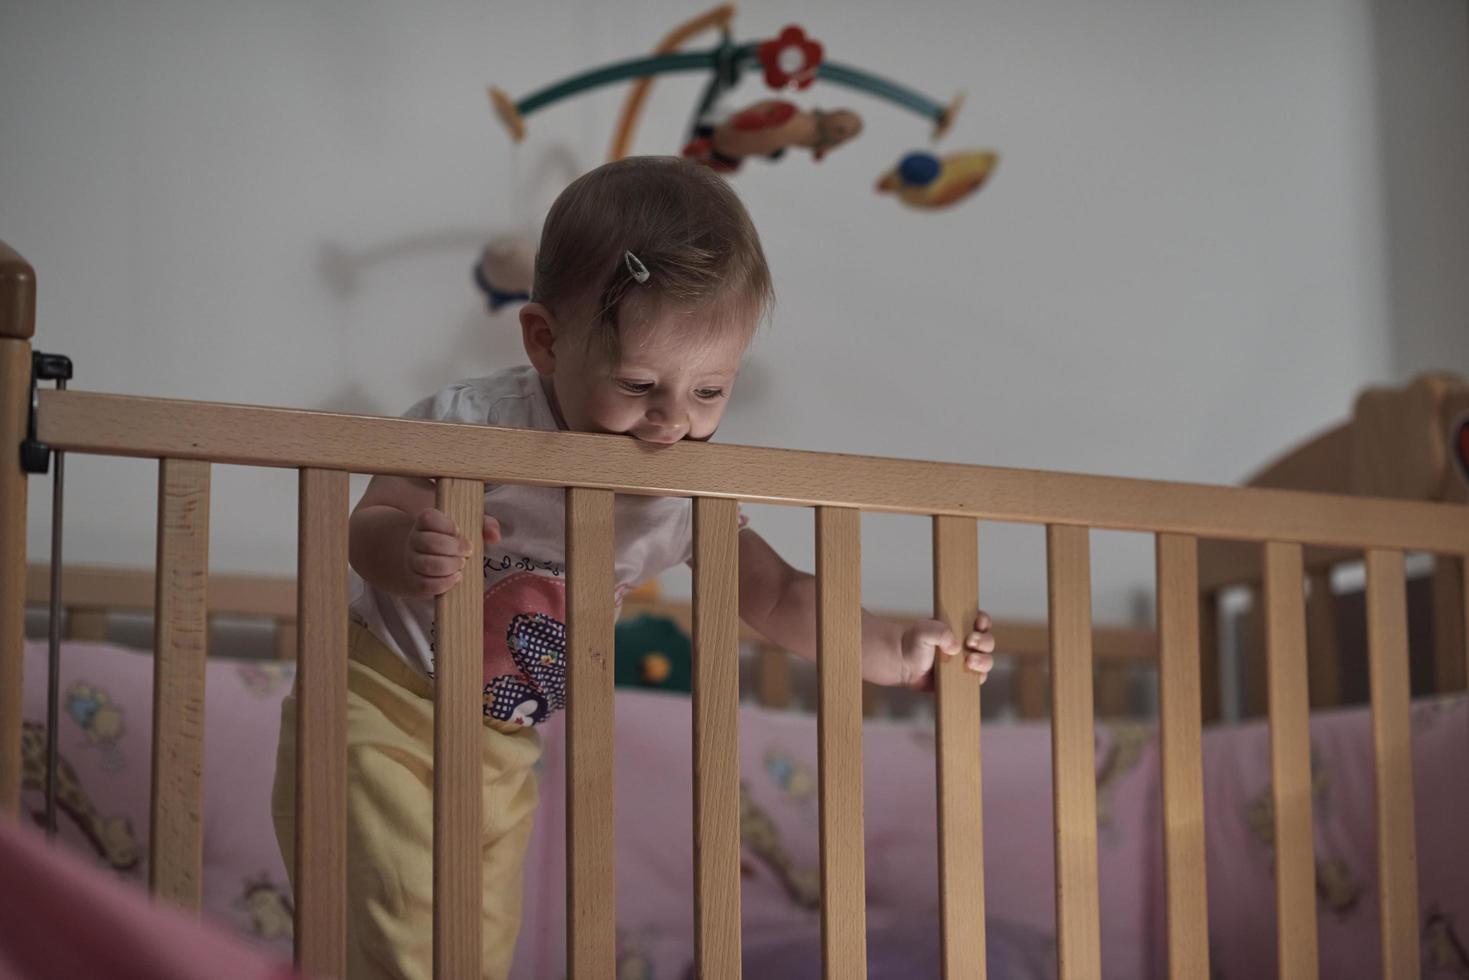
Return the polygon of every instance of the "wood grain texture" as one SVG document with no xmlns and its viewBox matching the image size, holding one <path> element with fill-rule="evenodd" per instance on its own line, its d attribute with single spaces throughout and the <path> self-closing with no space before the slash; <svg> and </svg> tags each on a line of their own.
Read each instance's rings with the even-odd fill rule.
<svg viewBox="0 0 1469 980">
<path fill-rule="evenodd" d="M 1209 961 L 1201 736 L 1201 706 L 1197 542 L 1188 536 L 1158 535 L 1156 542 L 1158 625 L 1160 637 L 1160 726 L 1169 975 L 1204 978 L 1210 976 Z"/>
<path fill-rule="evenodd" d="M 26 595 L 27 503 L 28 478 L 20 466 L 19 451 L 13 448 L 0 461 L 0 816 L 20 813 L 22 702 Z M 26 436 L 32 348 L 26 340 L 0 337 L 0 444 L 17 448 Z"/>
<path fill-rule="evenodd" d="M 304 973 L 329 977 L 343 976 L 346 969 L 347 915 L 347 728 L 348 580 L 347 563 L 349 475 L 341 471 L 302 470 L 299 481 L 298 538 L 299 641 L 294 646 L 305 654 L 299 658 L 296 679 L 297 696 L 295 862 L 294 872 L 295 962 Z"/>
<path fill-rule="evenodd" d="M 1044 665 L 1032 659 L 1025 659 L 1017 664 L 1014 673 L 1014 681 L 1016 710 L 1020 718 L 1028 720 L 1046 717 L 1049 709 L 1049 695 L 1048 672 Z"/>
<path fill-rule="evenodd" d="M 865 894 L 861 694 L 862 690 L 862 624 L 860 598 L 860 512 L 853 510 L 823 507 L 816 510 L 816 552 L 818 604 L 818 749 L 821 835 L 822 931 L 824 975 L 828 980 L 861 980 L 866 977 Z"/>
<path fill-rule="evenodd" d="M 1216 722 L 1222 717 L 1222 703 L 1219 628 L 1219 601 L 1216 593 L 1202 592 L 1199 597 L 1198 614 L 1200 642 L 1200 680 L 1202 692 L 1202 720 L 1205 724 Z"/>
<path fill-rule="evenodd" d="M 1263 619 L 1268 676 L 1268 698 L 1273 787 L 1279 976 L 1286 977 L 1316 977 L 1318 972 L 1318 951 L 1312 813 L 1308 678 L 1306 657 L 1303 561 L 1300 545 L 1272 542 L 1265 546 Z"/>
<path fill-rule="evenodd" d="M 1249 603 L 1239 622 L 1240 658 L 1243 664 L 1244 680 L 1241 693 L 1241 716 L 1246 719 L 1261 717 L 1267 713 L 1269 697 L 1268 691 L 1270 674 L 1267 662 L 1266 601 L 1262 575 L 1261 583 L 1248 588 Z"/>
<path fill-rule="evenodd" d="M 298 653 L 298 635 L 299 623 L 294 620 L 277 620 L 274 625 L 275 632 L 274 645 L 274 652 L 276 659 L 286 661 L 296 660 Z"/>
<path fill-rule="evenodd" d="M 62 570 L 62 590 L 68 605 L 78 605 L 110 612 L 153 612 L 157 584 L 151 568 L 73 564 L 68 562 Z M 208 613 L 213 616 L 260 617 L 295 621 L 297 613 L 297 587 L 295 577 L 212 573 L 208 581 Z M 49 601 L 49 566 L 43 562 L 27 565 L 25 581 L 26 604 L 43 605 Z"/>
<path fill-rule="evenodd" d="M 160 465 L 158 510 L 150 853 L 150 886 L 155 895 L 197 913 L 202 896 L 204 686 L 207 649 L 207 584 L 210 488 L 210 464 L 193 460 L 162 459 Z"/>
<path fill-rule="evenodd" d="M 614 559 L 613 514 L 614 494 L 604 489 L 568 489 L 566 511 L 568 578 L 567 777 L 568 967 L 570 977 L 610 980 L 615 976 L 616 930 L 613 821 Z"/>
<path fill-rule="evenodd" d="M 40 436 L 60 449 L 116 455 L 173 456 L 237 463 L 462 478 L 551 486 L 576 485 L 651 495 L 724 497 L 751 501 L 1160 532 L 1262 541 L 1286 538 L 1312 544 L 1469 553 L 1469 527 L 1457 506 L 1267 489 L 1223 487 L 688 442 L 654 450 L 617 437 L 108 395 L 46 391 L 41 394 Z"/>
<path fill-rule="evenodd" d="M 1306 605 L 1307 627 L 1306 637 L 1310 701 L 1312 708 L 1336 707 L 1342 703 L 1341 688 L 1341 649 L 1338 636 L 1336 603 L 1331 590 L 1331 576 L 1328 570 L 1322 569 L 1309 572 Z"/>
<path fill-rule="evenodd" d="M 1439 693 L 1462 691 L 1469 685 L 1469 630 L 1466 626 L 1466 612 L 1469 608 L 1469 581 L 1465 574 L 1466 560 L 1461 556 L 1438 555 L 1435 559 L 1432 585 L 1435 677 L 1435 691 Z"/>
<path fill-rule="evenodd" d="M 1057 929 L 1060 980 L 1090 980 L 1100 977 L 1100 948 L 1097 843 L 1095 738 L 1093 715 L 1089 533 L 1086 528 L 1051 526 L 1047 530 L 1049 616 L 1053 643 L 1051 668 Z"/>
<path fill-rule="evenodd" d="M 36 276 L 32 265 L 12 247 L 0 240 L 0 340 L 30 341 L 34 334 L 36 303 Z M 27 353 L 27 372 L 29 369 L 29 357 Z"/>
<path fill-rule="evenodd" d="M 107 610 L 93 607 L 68 606 L 65 610 L 64 635 L 66 639 L 87 642 L 101 642 L 106 639 L 109 625 L 109 616 Z"/>
<path fill-rule="evenodd" d="M 739 550 L 738 503 L 728 500 L 701 498 L 694 500 L 693 633 L 693 694 L 695 917 L 697 975 L 706 980 L 737 980 L 741 977 L 739 701 Z"/>
<path fill-rule="evenodd" d="M 434 976 L 439 980 L 480 976 L 482 959 L 482 872 L 479 857 L 482 846 L 482 770 L 483 554 L 483 541 L 479 532 L 483 519 L 484 484 L 476 480 L 440 479 L 437 483 L 437 508 L 448 516 L 472 546 L 462 580 L 435 602 L 434 821 L 433 852 L 434 871 L 433 948 Z"/>
<path fill-rule="evenodd" d="M 1417 867 L 1405 570 L 1403 553 L 1371 549 L 1366 556 L 1367 575 L 1366 594 L 1371 712 L 1374 749 L 1381 938 L 1383 951 L 1382 976 L 1412 980 L 1419 976 L 1419 928 Z"/>
<path fill-rule="evenodd" d="M 790 706 L 792 697 L 790 653 L 767 643 L 760 644 L 755 662 L 755 677 L 756 699 L 762 706 L 770 708 L 785 708 Z"/>
<path fill-rule="evenodd" d="M 943 977 L 947 980 L 986 977 L 986 954 L 980 735 L 981 701 L 979 678 L 965 668 L 963 655 L 940 660 L 935 667 L 938 838 Z M 952 631 L 961 644 L 973 628 L 978 609 L 977 521 L 940 515 L 933 520 L 934 616 Z"/>
<path fill-rule="evenodd" d="M 1132 691 L 1131 686 L 1132 672 L 1121 666 L 1114 664 L 1105 664 L 1098 662 L 1095 667 L 1094 674 L 1096 716 L 1100 718 L 1122 718 L 1132 715 Z"/>
</svg>

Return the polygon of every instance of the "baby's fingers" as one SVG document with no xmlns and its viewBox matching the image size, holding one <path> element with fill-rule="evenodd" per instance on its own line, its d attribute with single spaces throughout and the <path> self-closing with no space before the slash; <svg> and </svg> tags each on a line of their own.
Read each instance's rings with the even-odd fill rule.
<svg viewBox="0 0 1469 980">
<path fill-rule="evenodd" d="M 458 529 L 454 521 L 446 513 L 434 508 L 427 508 L 418 513 L 415 519 L 414 526 L 414 532 L 431 532 L 458 537 Z"/>
<path fill-rule="evenodd" d="M 454 534 L 425 531 L 416 531 L 409 534 L 408 545 L 410 552 L 422 555 L 462 558 L 471 553 L 468 542 Z"/>
<path fill-rule="evenodd" d="M 461 581 L 463 577 L 462 573 L 458 573 L 444 577 L 420 578 L 421 589 L 417 597 L 424 598 L 432 598 L 443 594 L 449 591 Z"/>
<path fill-rule="evenodd" d="M 981 684 L 986 680 L 993 666 L 994 659 L 989 653 L 969 653 L 965 659 L 965 666 L 967 670 L 981 674 Z"/>
<path fill-rule="evenodd" d="M 965 645 L 968 650 L 978 653 L 993 653 L 995 649 L 995 641 L 993 635 L 987 632 L 977 632 L 968 634 Z"/>
<path fill-rule="evenodd" d="M 945 656 L 950 657 L 958 654 L 960 649 L 952 631 L 938 621 L 929 621 L 915 625 L 912 629 L 911 635 L 914 645 L 921 650 L 935 650 Z"/>
<path fill-rule="evenodd" d="M 458 574 L 463 568 L 464 560 L 462 556 L 424 553 L 413 551 L 408 555 L 408 567 L 413 574 L 426 578 L 444 578 Z"/>
</svg>

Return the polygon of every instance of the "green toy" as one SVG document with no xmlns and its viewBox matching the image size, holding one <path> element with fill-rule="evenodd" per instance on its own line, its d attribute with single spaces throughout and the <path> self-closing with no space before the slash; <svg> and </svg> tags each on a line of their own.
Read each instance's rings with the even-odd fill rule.
<svg viewBox="0 0 1469 980">
<path fill-rule="evenodd" d="M 690 639 L 674 621 L 665 617 L 646 613 L 617 624 L 615 631 L 615 655 L 614 682 L 616 687 L 635 688 L 690 693 L 692 681 L 692 648 Z"/>
</svg>

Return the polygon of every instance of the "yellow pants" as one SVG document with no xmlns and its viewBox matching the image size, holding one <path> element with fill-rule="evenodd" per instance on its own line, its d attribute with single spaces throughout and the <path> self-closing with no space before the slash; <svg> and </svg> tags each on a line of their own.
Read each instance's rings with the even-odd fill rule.
<svg viewBox="0 0 1469 980">
<path fill-rule="evenodd" d="M 366 630 L 353 623 L 349 643 L 347 714 L 347 945 L 348 979 L 428 980 L 432 975 L 433 702 L 430 682 L 413 671 Z M 528 845 L 538 793 L 533 767 L 540 753 L 540 737 L 532 730 L 501 731 L 486 724 L 483 730 L 483 827 L 480 859 L 483 866 L 483 977 L 501 979 L 509 974 L 521 914 L 523 858 Z M 287 870 L 294 877 L 296 699 L 285 698 L 272 804 L 275 828 Z"/>
</svg>

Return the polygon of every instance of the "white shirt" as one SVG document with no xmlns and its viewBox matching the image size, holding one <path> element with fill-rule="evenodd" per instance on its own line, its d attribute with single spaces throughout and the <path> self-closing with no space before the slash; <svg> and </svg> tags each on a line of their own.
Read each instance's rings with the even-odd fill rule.
<svg viewBox="0 0 1469 980">
<path fill-rule="evenodd" d="M 565 704 L 565 493 L 561 488 L 485 484 L 484 513 L 499 520 L 503 539 L 486 547 L 484 563 L 484 714 L 497 720 L 522 725 L 537 724 Z M 614 507 L 614 602 L 619 605 L 625 592 L 690 559 L 692 552 L 692 511 L 690 499 L 618 495 Z M 525 365 L 449 386 L 412 406 L 404 417 L 556 431 L 558 426 L 536 370 Z M 375 588 L 352 572 L 352 615 L 417 671 L 430 678 L 434 677 L 434 601 L 393 596 Z M 481 533 L 479 528 L 460 528 L 462 535 Z"/>
</svg>

